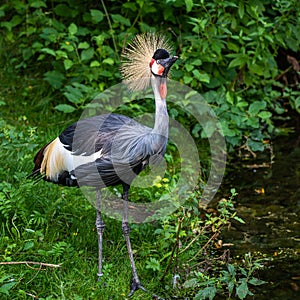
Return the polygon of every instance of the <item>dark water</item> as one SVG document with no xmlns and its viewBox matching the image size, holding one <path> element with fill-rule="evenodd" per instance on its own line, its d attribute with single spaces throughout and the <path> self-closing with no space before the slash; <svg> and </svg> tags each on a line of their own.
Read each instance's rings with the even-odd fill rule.
<svg viewBox="0 0 300 300">
<path fill-rule="evenodd" d="M 229 174 L 226 179 L 227 183 L 236 188 L 239 194 L 236 200 L 236 207 L 239 215 L 245 220 L 247 224 L 234 224 L 230 231 L 224 233 L 223 240 L 234 244 L 231 248 L 232 255 L 242 255 L 248 252 L 252 252 L 254 257 L 266 257 L 265 268 L 256 274 L 259 278 L 268 282 L 268 283 L 250 290 L 254 292 L 255 296 L 246 299 L 300 299 L 300 134 L 295 136 L 278 138 L 273 148 L 274 154 L 273 162 L 269 167 L 270 155 L 265 154 L 260 158 L 244 160 L 235 165 L 235 170 Z"/>
</svg>

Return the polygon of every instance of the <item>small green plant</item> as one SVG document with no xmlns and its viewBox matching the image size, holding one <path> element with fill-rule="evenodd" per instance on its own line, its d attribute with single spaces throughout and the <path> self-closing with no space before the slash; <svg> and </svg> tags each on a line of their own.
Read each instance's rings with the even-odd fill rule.
<svg viewBox="0 0 300 300">
<path fill-rule="evenodd" d="M 163 270 L 162 280 L 168 279 L 173 282 L 173 296 L 187 297 L 190 299 L 213 299 L 216 295 L 228 293 L 228 300 L 235 294 L 240 299 L 244 299 L 247 295 L 251 295 L 250 287 L 265 283 L 254 276 L 256 270 L 263 267 L 260 260 L 254 260 L 250 253 L 246 254 L 242 262 L 228 263 L 229 259 L 229 251 L 225 248 L 222 254 L 216 259 L 216 250 L 222 253 L 222 242 L 219 238 L 220 233 L 224 227 L 228 227 L 232 221 L 243 223 L 245 222 L 237 216 L 233 203 L 237 193 L 235 189 L 231 189 L 231 196 L 227 199 L 221 199 L 218 204 L 216 210 L 209 209 L 208 212 L 200 208 L 197 200 L 199 196 L 196 192 L 184 208 L 170 216 L 164 218 L 159 227 L 155 231 L 156 238 L 154 242 L 158 253 L 152 252 L 147 262 L 147 268 L 153 271 Z M 142 253 L 147 258 L 150 252 L 144 250 Z M 162 252 L 166 254 L 162 258 L 158 255 Z M 169 284 L 166 284 L 166 289 L 170 289 Z M 144 243 L 143 249 L 148 249 Z"/>
<path fill-rule="evenodd" d="M 150 257 L 150 258 L 146 263 L 146 269 L 149 269 L 153 271 L 160 271 L 161 269 L 160 263 L 156 258 Z"/>
<path fill-rule="evenodd" d="M 4 294 L 4 295 L 8 296 L 10 295 L 10 291 L 17 283 L 12 275 L 5 275 L 1 277 L 0 278 L 0 294 Z"/>
<path fill-rule="evenodd" d="M 250 287 L 265 284 L 266 282 L 259 279 L 254 276 L 254 272 L 259 269 L 263 267 L 260 259 L 253 260 L 251 253 L 246 253 L 243 262 L 243 266 L 239 265 L 227 264 L 227 270 L 221 270 L 219 277 L 206 275 L 201 272 L 195 272 L 191 279 L 186 281 L 183 286 L 186 289 L 192 289 L 197 291 L 196 294 L 193 298 L 195 300 L 201 300 L 207 299 L 211 300 L 221 291 L 227 290 L 228 295 L 227 295 L 226 299 L 231 299 L 234 295 L 238 297 L 238 299 L 245 299 L 248 295 L 253 297 L 253 293 L 250 291 Z M 221 293 L 224 295 L 224 292 Z"/>
<path fill-rule="evenodd" d="M 243 266 L 236 266 L 232 264 L 227 264 L 227 270 L 220 271 L 222 275 L 219 281 L 223 284 L 227 285 L 228 293 L 229 300 L 235 291 L 236 296 L 240 299 L 245 299 L 248 295 L 253 296 L 253 294 L 250 290 L 250 286 L 256 286 L 261 285 L 266 283 L 266 282 L 255 277 L 254 276 L 254 272 L 259 269 L 264 268 L 260 259 L 254 260 L 252 257 L 251 253 L 247 253 L 244 255 Z"/>
<path fill-rule="evenodd" d="M 217 278 L 211 278 L 207 276 L 200 272 L 194 272 L 194 277 L 186 281 L 183 285 L 184 289 L 194 289 L 198 290 L 197 294 L 195 295 L 193 299 L 197 300 L 206 299 L 212 300 L 216 295 L 217 294 L 217 290 L 218 282 Z"/>
<path fill-rule="evenodd" d="M 63 257 L 65 258 L 71 255 L 72 255 L 73 250 L 72 246 L 69 243 L 62 241 L 54 244 L 53 244 L 51 249 L 47 251 L 43 250 L 39 250 L 38 253 L 44 257 L 46 258 L 50 257 L 53 259 L 59 259 Z"/>
</svg>

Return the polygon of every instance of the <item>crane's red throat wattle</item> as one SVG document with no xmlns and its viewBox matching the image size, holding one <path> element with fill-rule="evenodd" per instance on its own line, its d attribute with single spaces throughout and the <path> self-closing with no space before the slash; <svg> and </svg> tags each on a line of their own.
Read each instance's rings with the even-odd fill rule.
<svg viewBox="0 0 300 300">
<path fill-rule="evenodd" d="M 160 93 L 161 99 L 166 99 L 167 91 L 167 87 L 166 82 L 165 80 L 161 82 L 159 91 Z"/>
</svg>

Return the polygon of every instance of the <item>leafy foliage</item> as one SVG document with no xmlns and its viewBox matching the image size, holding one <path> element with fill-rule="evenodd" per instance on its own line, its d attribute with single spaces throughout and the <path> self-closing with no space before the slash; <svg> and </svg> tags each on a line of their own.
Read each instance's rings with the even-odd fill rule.
<svg viewBox="0 0 300 300">
<path fill-rule="evenodd" d="M 87 297 L 93 298 L 110 297 L 112 288 L 117 298 L 124 298 L 130 279 L 127 274 L 130 267 L 126 259 L 126 250 L 120 228 L 120 223 L 107 219 L 106 241 L 113 240 L 112 244 L 105 242 L 104 257 L 105 286 L 95 286 L 95 278 L 90 274 L 96 274 L 97 263 L 96 259 L 97 247 L 96 233 L 92 230 L 94 226 L 94 210 L 87 201 L 80 196 L 77 189 L 67 189 L 42 182 L 36 184 L 26 179 L 28 164 L 37 140 L 36 129 L 29 127 L 23 132 L 13 126 L 2 121 L 0 130 L 1 146 L 0 158 L 3 162 L 0 169 L 0 176 L 5 179 L 0 183 L 0 220 L 1 224 L 0 247 L 0 259 L 2 263 L 34 261 L 62 265 L 60 269 L 51 271 L 46 268 L 30 268 L 26 265 L 0 265 L 0 292 L 4 297 L 25 299 L 29 294 L 47 299 L 49 292 L 57 298 L 74 298 L 83 299 Z M 222 199 L 217 210 L 203 211 L 199 205 L 200 192 L 195 192 L 188 203 L 175 213 L 166 217 L 155 225 L 147 224 L 132 225 L 132 242 L 136 251 L 138 267 L 142 278 L 167 297 L 200 297 L 213 299 L 214 295 L 225 292 L 229 282 L 234 282 L 238 293 L 245 293 L 243 287 L 248 289 L 248 285 L 258 283 L 253 275 L 254 269 L 244 268 L 241 279 L 239 273 L 228 275 L 225 270 L 226 264 L 223 253 L 218 260 L 214 260 L 219 247 L 219 235 L 223 227 L 229 225 L 231 221 L 243 222 L 236 214 L 232 202 L 237 193 L 232 189 L 232 196 L 228 200 Z M 167 190 L 171 182 L 165 178 L 156 178 L 154 188 L 158 192 L 160 188 Z M 83 286 L 78 284 L 78 276 L 86 278 Z M 115 281 L 118 277 L 119 287 L 115 291 Z M 132 193 L 133 199 L 139 196 Z M 211 266 L 214 270 L 214 275 L 211 274 Z M 18 152 L 13 151 L 18 145 Z"/>
<path fill-rule="evenodd" d="M 259 279 L 252 276 L 253 271 L 262 268 L 262 265 L 259 260 L 253 261 L 250 265 L 246 262 L 251 260 L 251 253 L 246 253 L 244 263 L 245 267 L 238 266 L 238 268 L 232 264 L 227 264 L 227 270 L 222 270 L 219 278 L 211 277 L 206 275 L 201 272 L 195 272 L 195 277 L 185 282 L 184 287 L 187 289 L 198 289 L 197 293 L 193 299 L 198 300 L 203 299 L 207 299 L 212 300 L 217 294 L 218 290 L 222 285 L 227 286 L 228 294 L 228 300 L 233 296 L 234 291 L 238 299 L 245 299 L 248 295 L 253 297 L 253 293 L 249 289 L 249 285 L 256 286 L 264 284 L 265 282 Z"/>
<path fill-rule="evenodd" d="M 125 2 L 103 1 L 95 3 L 66 0 L 30 0 L 26 1 L 12 0 L 0 4 L 0 61 L 2 66 L 0 100 L 0 162 L 0 256 L 2 262 L 33 260 L 64 264 L 60 270 L 31 269 L 26 266 L 0 266 L 0 295 L 9 299 L 25 299 L 29 296 L 44 299 L 90 299 L 126 298 L 124 291 L 128 289 L 128 263 L 123 259 L 126 253 L 119 226 L 114 220 L 106 220 L 108 231 L 104 233 L 110 242 L 105 245 L 104 278 L 106 285 L 96 284 L 92 274 L 96 274 L 96 242 L 94 228 L 93 209 L 75 190 L 39 183 L 35 185 L 25 179 L 30 170 L 33 155 L 37 147 L 57 135 L 66 125 L 66 116 L 69 121 L 82 111 L 96 94 L 119 82 L 120 53 L 129 40 L 137 33 L 149 31 L 162 31 L 169 37 L 181 61 L 173 67 L 172 78 L 190 86 L 204 96 L 219 117 L 230 151 L 238 147 L 255 151 L 263 151 L 273 135 L 289 132 L 294 129 L 281 127 L 281 122 L 300 112 L 299 71 L 299 51 L 300 37 L 299 0 L 239 1 L 235 0 L 221 1 L 166 0 L 162 1 L 129 0 Z M 242 299 L 251 294 L 251 287 L 264 283 L 255 277 L 255 272 L 262 265 L 248 253 L 241 262 L 228 262 L 228 253 L 222 248 L 221 229 L 233 222 L 244 222 L 236 215 L 233 205 L 234 191 L 231 198 L 220 201 L 216 210 L 203 211 L 199 205 L 200 194 L 197 190 L 183 208 L 156 224 L 143 224 L 132 228 L 133 242 L 135 246 L 138 266 L 150 289 L 162 291 L 167 296 L 201 299 L 212 299 L 219 294 Z M 183 113 L 171 106 L 170 114 L 188 128 L 196 139 L 203 136 L 202 129 Z M 174 178 L 156 178 L 151 196 L 155 198 L 174 184 Z M 132 102 L 126 113 L 144 111 L 145 107 Z M 168 162 L 175 158 L 168 153 L 166 157 Z M 145 299 L 145 294 L 137 295 L 137 299 Z M 133 189 L 132 197 L 138 197 Z M 115 277 L 120 281 L 116 287 Z M 38 129 L 32 124 L 39 124 Z M 145 198 L 150 198 L 146 191 Z"/>
<path fill-rule="evenodd" d="M 0 278 L 0 293 L 8 296 L 9 295 L 9 291 L 18 283 L 16 282 L 15 282 L 11 275 L 6 275 Z"/>
<path fill-rule="evenodd" d="M 120 81 L 119 68 L 121 51 L 126 43 L 134 34 L 151 30 L 160 30 L 166 33 L 176 46 L 182 62 L 176 65 L 172 77 L 201 92 L 207 101 L 213 106 L 221 121 L 226 139 L 230 149 L 241 145 L 256 152 L 263 150 L 274 132 L 280 133 L 274 125 L 274 120 L 286 118 L 286 110 L 292 108 L 299 112 L 300 103 L 298 50 L 300 42 L 299 35 L 299 0 L 258 2 L 253 0 L 246 3 L 235 0 L 223 1 L 195 2 L 191 0 L 143 1 L 130 1 L 120 4 L 113 1 L 92 6 L 86 3 L 79 3 L 71 1 L 54 1 L 50 2 L 33 0 L 26 2 L 15 0 L 3 4 L 0 9 L 2 35 L 1 39 L 4 62 L 7 68 L 17 69 L 21 73 L 25 70 L 44 79 L 58 96 L 53 102 L 56 109 L 65 113 L 71 113 L 83 108 L 96 94 Z"/>
</svg>

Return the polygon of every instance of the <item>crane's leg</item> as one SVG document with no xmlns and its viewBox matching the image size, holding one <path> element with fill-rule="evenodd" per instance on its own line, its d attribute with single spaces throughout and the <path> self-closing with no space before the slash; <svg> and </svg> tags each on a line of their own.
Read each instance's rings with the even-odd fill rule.
<svg viewBox="0 0 300 300">
<path fill-rule="evenodd" d="M 130 289 L 130 294 L 129 292 L 128 298 L 132 296 L 136 290 L 141 289 L 146 292 L 146 290 L 142 285 L 138 277 L 136 269 L 132 251 L 129 235 L 130 234 L 130 230 L 128 222 L 128 194 L 130 186 L 128 185 L 124 185 L 123 188 L 123 198 L 124 202 L 122 224 L 122 228 L 127 247 L 129 257 L 131 265 L 132 271 L 132 277 Z"/>
<path fill-rule="evenodd" d="M 103 234 L 105 226 L 103 219 L 102 221 L 101 212 L 101 197 L 100 190 L 97 190 L 96 193 L 96 227 L 98 235 L 98 272 L 97 274 L 98 278 L 98 282 L 100 279 L 102 275 L 103 277 L 102 268 L 102 250 Z"/>
</svg>

